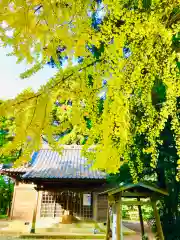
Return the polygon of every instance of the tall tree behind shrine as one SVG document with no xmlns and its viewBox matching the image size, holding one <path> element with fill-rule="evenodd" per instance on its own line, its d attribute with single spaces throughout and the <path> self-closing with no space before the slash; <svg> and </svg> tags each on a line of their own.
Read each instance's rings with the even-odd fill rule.
<svg viewBox="0 0 180 240">
<path fill-rule="evenodd" d="M 57 48 L 61 53 L 62 58 L 68 56 L 69 66 L 66 70 L 59 67 L 59 72 L 35 93 L 29 90 L 25 91 L 14 99 L 1 104 L 0 109 L 1 116 L 10 115 L 15 118 L 16 130 L 13 144 L 3 148 L 2 153 L 6 153 L 24 143 L 23 156 L 19 161 L 28 160 L 31 153 L 34 149 L 39 149 L 41 143 L 40 138 L 41 134 L 46 135 L 49 143 L 54 149 L 58 150 L 59 143 L 53 138 L 54 130 L 52 123 L 52 107 L 58 96 L 62 96 L 64 101 L 69 99 L 73 102 L 72 109 L 72 125 L 80 125 L 82 130 L 88 132 L 88 139 L 84 146 L 84 154 L 90 159 L 95 159 L 94 167 L 102 168 L 107 172 L 117 172 L 119 168 L 124 162 L 128 162 L 134 181 L 138 181 L 138 175 L 142 173 L 144 167 L 139 154 L 139 150 L 136 144 L 136 135 L 145 137 L 144 153 L 150 156 L 152 169 L 156 167 L 159 153 L 158 146 L 162 143 L 160 135 L 168 119 L 172 117 L 171 126 L 175 135 L 175 141 L 178 156 L 180 151 L 179 130 L 179 121 L 177 99 L 180 94 L 179 83 L 179 34 L 180 30 L 179 17 L 179 1 L 166 0 L 162 1 L 157 0 L 147 1 L 143 0 L 127 1 L 105 0 L 101 2 L 88 0 L 82 1 L 63 0 L 55 1 L 45 1 L 40 4 L 37 0 L 25 1 L 17 0 L 8 2 L 4 0 L 0 2 L 0 20 L 2 24 L 0 30 L 0 37 L 4 45 L 10 45 L 13 49 L 12 55 L 17 56 L 19 62 L 23 60 L 35 64 L 33 68 L 25 73 L 22 77 L 35 73 L 51 58 L 58 64 Z M 152 90 L 157 81 L 161 81 L 165 89 L 165 100 L 158 105 L 154 105 L 155 96 L 152 96 Z M 97 29 L 92 26 L 92 12 L 98 8 L 100 3 L 105 13 L 104 19 Z M 99 114 L 99 95 L 103 88 L 102 81 L 107 80 L 106 96 L 101 114 Z M 94 57 L 92 53 L 92 48 L 100 49 L 103 45 L 103 50 L 100 56 Z M 84 60 L 74 66 L 70 63 L 74 57 L 80 57 Z M 89 129 L 84 118 L 85 114 L 92 121 Z M 88 152 L 87 149 L 95 143 L 94 152 Z M 13 37 L 7 36 L 6 30 L 12 30 Z M 137 153 L 131 162 L 132 151 Z M 68 123 L 64 122 L 61 127 Z M 123 53 L 126 47 L 126 54 Z"/>
</svg>

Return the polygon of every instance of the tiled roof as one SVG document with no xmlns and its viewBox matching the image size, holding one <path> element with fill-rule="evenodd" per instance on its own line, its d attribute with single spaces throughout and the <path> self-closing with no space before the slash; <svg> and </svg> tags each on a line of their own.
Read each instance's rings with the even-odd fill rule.
<svg viewBox="0 0 180 240">
<path fill-rule="evenodd" d="M 26 168 L 26 173 L 22 177 L 22 179 L 69 179 L 67 178 L 76 179 L 106 179 L 106 174 L 100 171 L 96 170 L 92 170 L 90 165 L 87 164 L 87 160 L 83 157 L 81 157 L 81 149 L 79 146 L 71 147 L 69 146 L 64 148 L 61 156 L 59 153 L 49 149 L 43 149 L 33 154 L 31 162 L 32 163 L 30 167 Z M 12 171 L 17 171 L 14 168 Z M 23 172 L 25 168 L 22 168 Z M 20 168 L 17 169 L 19 172 Z"/>
<path fill-rule="evenodd" d="M 26 172 L 27 170 L 28 169 L 24 167 L 14 168 L 4 168 L 4 167 L 1 169 L 0 170 L 4 173 L 8 172 L 11 173 L 9 172 L 14 173 L 12 172 L 17 173 L 22 173 L 22 174 Z"/>
<path fill-rule="evenodd" d="M 25 167 L 13 168 L 12 169 L 13 164 L 0 164 L 0 172 L 14 172 L 21 173 L 22 171 L 22 173 L 26 172 L 27 169 Z"/>
<path fill-rule="evenodd" d="M 2 172 L 6 174 L 7 173 L 14 173 L 12 172 L 17 173 L 22 173 L 22 174 L 26 172 L 27 170 L 27 166 L 23 165 L 25 166 L 21 166 L 17 168 L 13 168 L 13 164 L 0 164 L 0 173 L 2 173 Z"/>
</svg>

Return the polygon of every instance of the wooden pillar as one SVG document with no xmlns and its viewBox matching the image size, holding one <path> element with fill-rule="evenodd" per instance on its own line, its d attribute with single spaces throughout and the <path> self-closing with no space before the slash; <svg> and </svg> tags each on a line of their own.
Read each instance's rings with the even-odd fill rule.
<svg viewBox="0 0 180 240">
<path fill-rule="evenodd" d="M 159 214 L 157 209 L 156 202 L 157 201 L 152 200 L 152 206 L 154 211 L 154 215 L 156 220 L 156 224 L 158 236 L 160 240 L 164 240 L 164 237 L 162 228 Z"/>
<path fill-rule="evenodd" d="M 55 218 L 56 214 L 56 204 L 57 200 L 56 202 L 57 196 L 56 194 L 54 197 L 54 207 L 53 211 L 54 209 L 53 214 L 53 218 Z"/>
<path fill-rule="evenodd" d="M 16 197 L 16 189 L 18 184 L 16 180 L 14 187 L 13 197 L 11 206 L 10 219 L 11 221 L 13 217 L 14 206 Z"/>
<path fill-rule="evenodd" d="M 116 218 L 116 240 L 121 240 L 123 239 L 122 228 L 122 207 L 121 192 L 119 195 L 119 198 L 117 202 L 116 203 L 116 215 L 117 213 Z"/>
<path fill-rule="evenodd" d="M 8 206 L 7 213 L 8 219 L 10 217 L 11 207 L 11 199 L 10 186 L 10 179 L 8 176 Z"/>
<path fill-rule="evenodd" d="M 67 196 L 66 209 L 68 212 L 69 210 L 69 192 L 68 190 Z"/>
<path fill-rule="evenodd" d="M 41 190 L 39 190 L 39 195 L 38 199 L 37 212 L 36 219 L 39 219 L 41 216 L 41 207 L 42 199 L 43 191 Z"/>
<path fill-rule="evenodd" d="M 93 219 L 94 221 L 98 221 L 98 197 L 97 193 L 94 192 L 93 195 Z"/>
<path fill-rule="evenodd" d="M 37 196 L 36 201 L 34 207 L 33 216 L 32 220 L 32 224 L 31 228 L 30 233 L 35 233 L 36 221 L 37 212 L 39 197 L 39 190 L 37 190 Z"/>
<path fill-rule="evenodd" d="M 82 193 L 80 193 L 80 218 L 82 221 Z"/>
<path fill-rule="evenodd" d="M 144 225 L 143 221 L 142 210 L 140 205 L 138 205 L 139 216 L 141 228 L 142 239 L 145 234 Z M 140 201 L 140 199 L 138 196 L 137 200 Z"/>
<path fill-rule="evenodd" d="M 106 230 L 106 240 L 110 240 L 110 209 L 109 200 L 108 202 L 107 213 L 107 217 Z"/>
</svg>

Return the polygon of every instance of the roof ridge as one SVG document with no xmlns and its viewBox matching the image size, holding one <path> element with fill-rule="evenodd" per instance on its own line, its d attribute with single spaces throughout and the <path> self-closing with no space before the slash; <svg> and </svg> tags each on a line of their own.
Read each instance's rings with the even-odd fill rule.
<svg viewBox="0 0 180 240">
<path fill-rule="evenodd" d="M 77 150 L 81 150 L 82 149 L 82 145 L 61 145 L 63 151 L 64 150 L 70 150 L 74 149 Z M 47 150 L 56 152 L 58 151 L 51 149 L 53 148 L 47 148 L 49 147 L 45 148 L 44 147 L 40 149 L 39 150 L 39 151 L 43 150 Z"/>
<path fill-rule="evenodd" d="M 62 149 L 76 149 L 79 150 L 77 149 L 81 150 L 82 149 L 82 145 L 73 144 L 71 145 L 60 145 L 64 148 Z"/>
<path fill-rule="evenodd" d="M 82 150 L 84 145 L 70 144 L 72 145 L 58 145 L 63 148 L 62 150 L 64 150 L 64 149 L 67 150 L 69 149 Z M 53 148 L 52 148 L 47 144 L 46 144 L 39 150 L 49 150 L 57 152 L 55 151 L 57 150 L 53 150 Z M 97 146 L 95 145 L 91 145 L 93 146 L 89 146 L 88 150 L 92 150 Z"/>
</svg>

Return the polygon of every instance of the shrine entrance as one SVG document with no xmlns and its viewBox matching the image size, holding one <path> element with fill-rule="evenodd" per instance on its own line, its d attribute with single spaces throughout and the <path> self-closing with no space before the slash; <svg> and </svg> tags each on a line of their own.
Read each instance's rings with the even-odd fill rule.
<svg viewBox="0 0 180 240">
<path fill-rule="evenodd" d="M 66 191 L 58 192 L 53 192 L 43 191 L 42 194 L 41 204 L 40 211 L 40 217 L 43 218 L 47 217 L 56 218 L 60 218 L 60 222 L 61 221 L 63 216 L 66 215 L 71 215 L 74 217 L 74 221 L 77 218 L 83 220 L 92 219 L 93 215 L 92 210 L 92 194 L 88 192 L 84 194 L 83 194 L 79 192 Z M 89 203 L 88 201 L 86 205 L 84 198 L 86 197 L 86 199 L 89 195 Z"/>
</svg>

